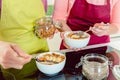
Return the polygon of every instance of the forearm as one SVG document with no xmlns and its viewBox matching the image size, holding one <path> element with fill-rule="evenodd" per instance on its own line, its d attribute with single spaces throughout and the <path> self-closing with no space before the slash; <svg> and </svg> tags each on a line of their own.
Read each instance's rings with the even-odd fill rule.
<svg viewBox="0 0 120 80">
<path fill-rule="evenodd" d="M 60 19 L 61 20 L 65 20 L 66 18 L 67 13 L 67 9 L 68 5 L 67 7 L 68 1 L 69 0 L 55 0 L 54 7 L 53 15 L 53 19 L 56 20 Z"/>
<path fill-rule="evenodd" d="M 110 29 L 108 33 L 111 34 L 120 33 L 120 15 L 119 17 L 120 9 L 120 0 L 117 0 L 119 1 L 115 1 L 117 2 L 112 6 L 111 13 L 110 25 Z"/>
<path fill-rule="evenodd" d="M 120 24 L 114 23 L 110 23 L 108 27 L 109 27 L 108 34 L 108 35 L 117 34 L 115 33 L 120 33 Z"/>
</svg>

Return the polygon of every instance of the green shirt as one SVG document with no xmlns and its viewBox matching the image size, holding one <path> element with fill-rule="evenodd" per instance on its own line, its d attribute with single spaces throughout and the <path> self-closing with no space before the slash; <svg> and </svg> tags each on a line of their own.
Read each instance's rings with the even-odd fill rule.
<svg viewBox="0 0 120 80">
<path fill-rule="evenodd" d="M 41 0 L 2 0 L 2 9 L 1 13 L 0 28 L 0 41 L 5 41 L 15 43 L 19 45 L 26 53 L 31 54 L 35 54 L 33 53 L 48 51 L 48 47 L 47 42 L 45 39 L 41 39 L 36 36 L 35 37 L 34 30 L 34 21 L 39 18 L 45 16 L 45 12 Z M 15 75 L 16 80 L 34 80 L 36 78 L 32 78 L 28 79 L 27 75 L 28 76 L 33 75 L 35 71 L 37 71 L 36 65 L 33 59 L 31 62 L 25 65 L 24 65 L 23 69 L 19 70 L 15 69 L 8 69 L 6 70 L 2 68 L 2 71 L 7 71 Z M 4 77 L 9 80 L 10 78 L 10 76 L 6 74 L 8 73 L 3 73 Z"/>
</svg>

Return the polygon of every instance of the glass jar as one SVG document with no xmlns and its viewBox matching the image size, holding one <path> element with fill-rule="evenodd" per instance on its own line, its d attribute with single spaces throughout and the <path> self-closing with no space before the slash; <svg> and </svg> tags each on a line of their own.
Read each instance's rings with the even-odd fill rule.
<svg viewBox="0 0 120 80">
<path fill-rule="evenodd" d="M 91 53 L 93 54 L 88 54 L 81 58 L 81 60 L 82 61 L 78 64 L 81 65 L 79 64 L 82 63 L 82 74 L 89 80 L 103 80 L 107 78 L 109 73 L 109 61 L 107 57 L 101 54 Z"/>
<path fill-rule="evenodd" d="M 47 38 L 53 35 L 54 35 L 56 29 L 63 29 L 62 28 L 62 23 L 58 21 L 53 21 L 52 17 L 43 17 L 41 18 L 36 20 L 35 23 L 34 27 L 35 29 L 35 33 L 38 37 L 43 38 Z M 61 30 L 57 30 L 59 31 Z"/>
</svg>

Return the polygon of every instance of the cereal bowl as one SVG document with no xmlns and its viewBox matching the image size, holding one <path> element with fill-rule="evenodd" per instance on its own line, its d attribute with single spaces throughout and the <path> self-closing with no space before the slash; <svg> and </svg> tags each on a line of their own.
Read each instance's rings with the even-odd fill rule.
<svg viewBox="0 0 120 80">
<path fill-rule="evenodd" d="M 64 68 L 66 60 L 65 54 L 63 54 L 59 52 L 47 52 L 39 54 L 36 58 L 39 60 L 36 60 L 36 64 L 39 70 L 43 73 L 48 76 L 53 76 L 57 74 Z"/>
<path fill-rule="evenodd" d="M 88 45 L 90 39 L 90 35 L 88 33 L 81 31 L 72 31 L 70 32 L 65 32 L 64 36 L 64 40 L 67 45 L 73 48 L 80 48 L 84 47 Z"/>
</svg>

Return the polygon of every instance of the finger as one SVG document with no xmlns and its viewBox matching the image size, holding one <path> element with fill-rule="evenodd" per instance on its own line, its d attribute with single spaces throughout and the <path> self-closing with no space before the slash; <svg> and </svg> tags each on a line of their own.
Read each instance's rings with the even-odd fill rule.
<svg viewBox="0 0 120 80">
<path fill-rule="evenodd" d="M 89 30 L 92 30 L 93 28 L 94 27 L 90 26 Z"/>
<path fill-rule="evenodd" d="M 100 27 L 98 26 L 103 26 L 104 24 L 104 22 L 100 22 L 102 23 L 95 23 L 94 26 L 96 28 Z"/>
<path fill-rule="evenodd" d="M 101 33 L 95 32 L 92 33 L 95 34 L 97 36 L 103 36 L 104 34 L 104 32 Z"/>
<path fill-rule="evenodd" d="M 99 23 L 102 25 L 105 23 L 103 22 Z"/>
<path fill-rule="evenodd" d="M 23 65 L 31 61 L 31 59 L 26 58 L 28 59 L 26 59 L 22 57 L 14 56 L 16 57 L 12 56 L 14 57 L 8 57 L 8 60 L 4 60 L 2 63 L 2 66 L 8 68 L 14 68 L 18 69 L 22 68 Z"/>
<path fill-rule="evenodd" d="M 20 57 L 16 57 L 12 60 L 17 62 L 12 63 L 12 62 L 10 63 L 14 65 L 15 63 L 19 65 L 23 65 L 31 61 L 31 58 L 26 58 Z"/>
<path fill-rule="evenodd" d="M 100 23 L 96 23 L 96 25 L 95 23 L 93 27 L 97 27 L 101 24 Z"/>
<path fill-rule="evenodd" d="M 77 51 L 84 50 L 81 48 L 73 48 L 67 45 L 64 41 L 63 39 L 63 44 L 66 48 L 72 50 Z"/>
<path fill-rule="evenodd" d="M 16 54 L 12 49 L 8 51 L 9 53 L 10 54 L 6 53 L 1 60 L 1 65 L 5 68 L 17 68 L 18 67 L 19 69 L 19 66 L 22 66 L 30 61 L 31 59 L 26 58 L 28 59 L 26 59 L 22 57 L 18 57 L 20 56 L 16 55 L 17 53 Z"/>
<path fill-rule="evenodd" d="M 61 31 L 60 35 L 63 40 L 64 38 L 64 34 L 66 33 L 62 32 Z"/>
<path fill-rule="evenodd" d="M 3 57 L 2 59 L 3 63 L 17 64 L 24 64 L 30 61 L 32 57 L 31 56 L 26 58 L 19 56 L 13 49 L 9 49 Z"/>
<path fill-rule="evenodd" d="M 75 51 L 77 51 L 84 50 L 82 48 L 76 48 Z"/>
<path fill-rule="evenodd" d="M 68 49 L 73 49 L 65 43 L 63 39 L 63 45 Z"/>
<path fill-rule="evenodd" d="M 94 31 L 98 33 L 101 32 L 103 32 L 103 30 L 99 28 L 96 28 Z"/>
<path fill-rule="evenodd" d="M 94 29 L 90 30 L 92 31 L 92 33 L 98 36 L 99 34 L 99 32 Z"/>
<path fill-rule="evenodd" d="M 13 68 L 18 69 L 22 69 L 23 65 L 21 65 L 14 63 L 9 62 L 5 62 L 0 65 L 5 69 Z"/>
<path fill-rule="evenodd" d="M 26 53 L 21 49 L 19 49 L 21 48 L 16 45 L 15 44 L 11 44 L 11 48 L 20 56 L 26 58 L 32 57 Z"/>
</svg>

